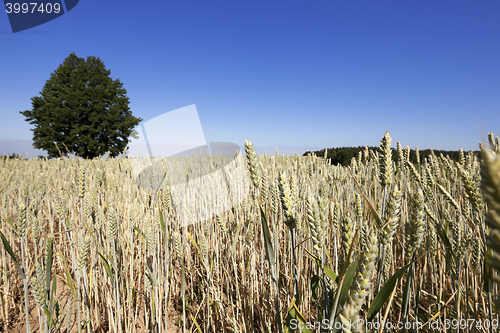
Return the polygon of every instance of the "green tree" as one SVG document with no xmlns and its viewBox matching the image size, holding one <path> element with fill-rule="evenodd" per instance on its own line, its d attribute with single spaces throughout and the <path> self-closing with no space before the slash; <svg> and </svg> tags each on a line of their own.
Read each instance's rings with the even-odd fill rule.
<svg viewBox="0 0 500 333">
<path fill-rule="evenodd" d="M 84 158 L 93 158 L 104 154 L 109 151 L 111 156 L 117 156 L 124 150 L 128 143 L 128 139 L 134 128 L 142 119 L 133 116 L 129 106 L 129 99 L 126 95 L 126 91 L 119 79 L 113 80 L 110 76 L 110 70 L 106 69 L 103 62 L 98 58 L 90 56 L 86 60 L 71 53 L 46 82 L 40 95 L 32 98 L 32 110 L 19 111 L 26 117 L 26 121 L 35 126 L 33 133 L 33 147 L 47 151 L 49 157 L 57 157 L 60 153 L 67 154 L 66 146 L 68 150 Z"/>
</svg>

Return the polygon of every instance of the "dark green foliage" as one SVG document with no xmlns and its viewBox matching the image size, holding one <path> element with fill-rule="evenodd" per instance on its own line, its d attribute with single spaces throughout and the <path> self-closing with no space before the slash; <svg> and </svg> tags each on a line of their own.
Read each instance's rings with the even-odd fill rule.
<svg viewBox="0 0 500 333">
<path fill-rule="evenodd" d="M 331 163 L 334 165 L 341 164 L 339 165 L 347 166 L 350 164 L 353 157 L 358 158 L 359 152 L 365 151 L 365 147 L 343 147 L 339 148 L 327 148 L 327 158 L 331 159 Z M 312 152 L 308 151 L 303 154 L 304 157 L 311 153 L 315 155 L 320 157 L 324 157 L 325 150 L 324 149 L 320 151 L 314 151 Z M 369 147 L 369 150 L 380 151 L 379 147 Z M 393 159 L 395 154 L 393 150 Z"/>
<path fill-rule="evenodd" d="M 350 165 L 352 159 L 354 156 L 357 160 L 359 152 L 365 151 L 365 147 L 351 147 L 329 148 L 327 150 L 327 158 L 331 159 L 331 164 L 335 165 L 339 164 L 345 166 Z M 455 151 L 433 150 L 436 156 L 440 156 L 441 153 L 444 156 L 449 156 L 453 160 L 459 162 L 459 151 Z M 315 151 L 308 151 L 303 154 L 303 156 L 307 156 L 309 154 L 313 154 L 320 157 L 324 157 L 325 149 Z M 431 149 L 419 150 L 420 160 L 422 161 L 431 154 Z M 410 152 L 410 162 L 415 163 L 417 162 L 415 150 L 412 149 Z M 392 157 L 394 161 L 399 161 L 399 155 L 396 149 L 392 148 Z M 380 152 L 380 147 L 367 147 L 371 150 Z"/>
<path fill-rule="evenodd" d="M 114 80 L 109 76 L 111 71 L 106 69 L 103 62 L 98 58 L 90 56 L 86 60 L 78 57 L 72 52 L 51 76 L 44 86 L 40 95 L 32 98 L 32 110 L 20 111 L 31 125 L 35 125 L 33 139 L 35 148 L 46 150 L 50 157 L 57 157 L 61 154 L 67 155 L 67 150 L 84 158 L 92 158 L 105 154 L 108 150 L 111 156 L 117 156 L 124 150 L 128 143 L 128 139 L 133 129 L 142 119 L 133 116 L 128 106 L 129 102 L 125 89 L 119 79 Z"/>
<path fill-rule="evenodd" d="M 4 155 L 0 155 L 0 159 L 2 160 L 15 159 L 21 159 L 25 158 L 23 156 L 19 154 L 14 153 L 12 154 Z"/>
</svg>

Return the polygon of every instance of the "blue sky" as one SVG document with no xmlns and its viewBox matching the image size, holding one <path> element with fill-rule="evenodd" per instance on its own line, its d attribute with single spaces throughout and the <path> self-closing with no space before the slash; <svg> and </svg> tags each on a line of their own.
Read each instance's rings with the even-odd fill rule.
<svg viewBox="0 0 500 333">
<path fill-rule="evenodd" d="M 22 153 L 31 138 L 30 126 L 18 111 L 31 108 L 31 97 L 38 95 L 49 76 L 72 51 L 79 57 L 95 56 L 102 59 L 114 79 L 119 78 L 127 89 L 133 114 L 147 120 L 168 111 L 195 104 L 207 141 L 227 141 L 242 145 L 247 138 L 270 153 L 277 147 L 300 153 L 312 148 L 368 145 L 376 146 L 386 130 L 390 130 L 394 146 L 398 140 L 405 146 L 441 149 L 477 149 L 478 143 L 487 132 L 500 133 L 500 1 L 414 1 L 389 1 L 257 0 L 205 1 L 177 0 L 139 2 L 82 0 L 72 11 L 46 24 L 18 33 L 12 33 L 6 13 L 0 13 L 0 153 Z"/>
</svg>

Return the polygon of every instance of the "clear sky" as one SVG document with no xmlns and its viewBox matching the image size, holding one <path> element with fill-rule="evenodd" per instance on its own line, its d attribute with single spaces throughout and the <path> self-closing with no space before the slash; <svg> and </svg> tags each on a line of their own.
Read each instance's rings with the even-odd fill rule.
<svg viewBox="0 0 500 333">
<path fill-rule="evenodd" d="M 0 154 L 19 152 L 31 138 L 30 126 L 18 111 L 31 108 L 31 97 L 38 95 L 49 76 L 72 51 L 79 57 L 95 56 L 103 60 L 113 79 L 120 78 L 128 92 L 132 113 L 146 120 L 168 111 L 195 104 L 207 141 L 227 141 L 242 145 L 247 138 L 257 147 L 287 147 L 300 153 L 312 148 L 377 145 L 386 130 L 390 130 L 394 146 L 398 140 L 405 146 L 453 150 L 478 148 L 478 143 L 489 130 L 500 135 L 500 1 L 382 0 L 372 1 L 338 0 L 230 0 L 111 1 L 81 0 L 73 10 L 50 22 L 22 32 L 12 33 L 6 12 L 0 13 Z"/>
</svg>

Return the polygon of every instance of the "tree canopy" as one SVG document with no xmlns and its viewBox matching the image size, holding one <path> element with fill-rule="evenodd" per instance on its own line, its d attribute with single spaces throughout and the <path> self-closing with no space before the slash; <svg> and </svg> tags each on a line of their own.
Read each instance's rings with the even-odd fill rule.
<svg viewBox="0 0 500 333">
<path fill-rule="evenodd" d="M 32 110 L 19 111 L 26 117 L 26 121 L 35 126 L 33 133 L 34 148 L 46 150 L 50 158 L 68 153 L 65 148 L 83 158 L 93 158 L 104 154 L 109 151 L 111 156 L 117 156 L 126 148 L 129 136 L 142 119 L 134 116 L 129 108 L 129 99 L 126 95 L 126 91 L 119 79 L 113 80 L 101 59 L 89 55 L 86 60 L 71 53 L 65 60 L 51 75 L 45 84 L 39 96 L 32 97 Z"/>
</svg>

